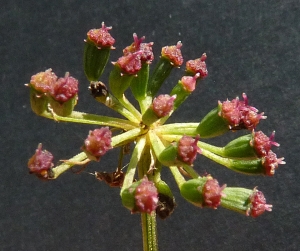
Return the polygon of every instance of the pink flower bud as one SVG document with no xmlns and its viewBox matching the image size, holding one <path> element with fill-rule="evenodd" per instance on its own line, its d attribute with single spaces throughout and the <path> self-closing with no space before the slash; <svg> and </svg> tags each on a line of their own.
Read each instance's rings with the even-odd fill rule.
<svg viewBox="0 0 300 251">
<path fill-rule="evenodd" d="M 44 72 L 37 73 L 37 74 L 32 76 L 30 82 L 30 86 L 34 88 L 37 91 L 44 93 L 48 93 L 49 91 L 52 87 L 56 83 L 57 77 L 52 71 L 52 69 L 49 69 Z"/>
<path fill-rule="evenodd" d="M 128 46 L 123 50 L 124 56 L 131 54 L 135 52 L 140 51 L 142 52 L 141 57 L 141 61 L 147 61 L 145 62 L 150 63 L 153 61 L 154 57 L 152 50 L 153 42 L 147 43 L 142 43 L 142 42 L 145 38 L 144 36 L 139 39 L 136 33 L 133 34 L 134 42 L 129 46 Z"/>
<path fill-rule="evenodd" d="M 48 177 L 48 170 L 49 170 L 54 166 L 52 162 L 53 160 L 53 155 L 49 152 L 46 150 L 42 151 L 42 144 L 40 143 L 37 148 L 34 155 L 29 159 L 28 163 L 28 167 L 30 171 L 30 173 L 34 173 L 41 177 L 46 178 Z"/>
<path fill-rule="evenodd" d="M 149 181 L 147 177 L 145 176 L 140 184 L 136 187 L 135 196 L 135 201 L 136 207 L 139 209 L 136 211 L 147 213 L 149 214 L 156 209 L 158 202 L 158 194 L 157 189 L 152 181 Z"/>
<path fill-rule="evenodd" d="M 166 94 L 167 95 L 160 95 L 156 98 L 153 101 L 152 108 L 157 117 L 161 118 L 162 117 L 169 115 L 170 113 L 173 109 L 174 105 L 174 101 L 176 97 L 176 95 L 170 96 Z"/>
<path fill-rule="evenodd" d="M 142 52 L 140 51 L 137 52 L 128 54 L 124 56 L 120 57 L 116 63 L 120 68 L 123 73 L 130 75 L 135 75 L 140 70 L 142 66 L 141 61 L 141 56 Z"/>
<path fill-rule="evenodd" d="M 68 72 L 67 71 L 64 78 L 59 78 L 50 90 L 50 95 L 57 101 L 61 103 L 67 102 L 70 99 L 77 95 L 78 91 L 78 80 L 72 77 L 70 77 Z"/>
<path fill-rule="evenodd" d="M 183 59 L 180 48 L 182 47 L 182 43 L 179 41 L 176 46 L 166 46 L 162 48 L 162 52 L 161 53 L 162 57 L 167 58 L 174 67 L 178 67 L 182 65 L 183 61 Z"/>
<path fill-rule="evenodd" d="M 248 105 L 248 99 L 245 93 L 243 96 L 244 101 L 240 101 L 238 97 L 237 98 L 230 101 L 229 100 L 222 102 L 219 101 L 219 105 L 221 106 L 221 111 L 219 112 L 219 116 L 222 116 L 229 124 L 229 128 L 232 130 L 244 129 L 253 130 L 257 125 L 261 119 L 265 119 L 267 117 L 262 115 L 265 113 L 257 114 L 258 110 L 254 107 Z"/>
<path fill-rule="evenodd" d="M 268 137 L 261 131 L 257 131 L 259 132 L 253 132 L 253 139 L 250 143 L 254 148 L 257 155 L 260 157 L 266 156 L 271 149 L 272 145 L 277 146 L 278 148 L 279 144 L 278 143 L 273 141 L 275 135 L 275 131 L 272 133 L 270 137 Z"/>
<path fill-rule="evenodd" d="M 200 77 L 200 73 L 196 73 L 195 76 L 184 76 L 181 78 L 181 82 L 183 86 L 186 91 L 191 92 L 195 90 L 196 84 L 196 80 Z"/>
<path fill-rule="evenodd" d="M 246 213 L 247 216 L 257 217 L 259 216 L 266 211 L 272 211 L 272 205 L 268 204 L 266 204 L 266 200 L 262 192 L 257 190 L 255 188 L 253 193 L 250 197 L 250 203 L 251 203 L 250 207 Z"/>
<path fill-rule="evenodd" d="M 226 186 L 227 185 L 222 185 L 224 186 L 220 187 L 218 181 L 215 179 L 209 179 L 205 184 L 202 189 L 203 199 L 203 206 L 211 207 L 212 208 L 216 209 L 221 203 L 221 197 L 225 195 L 222 192 Z"/>
<path fill-rule="evenodd" d="M 178 151 L 179 159 L 185 163 L 189 165 L 192 165 L 195 159 L 196 159 L 197 153 L 201 153 L 201 149 L 197 146 L 197 142 L 198 142 L 200 138 L 199 134 L 195 139 L 189 136 L 184 136 L 179 140 L 178 145 Z"/>
<path fill-rule="evenodd" d="M 186 71 L 191 73 L 194 74 L 198 73 L 200 74 L 200 78 L 203 78 L 207 76 L 208 74 L 208 72 L 205 61 L 207 58 L 207 57 L 206 53 L 203 53 L 201 57 L 197 59 L 193 60 L 190 60 L 186 62 Z"/>
<path fill-rule="evenodd" d="M 275 171 L 275 169 L 277 169 L 279 164 L 285 164 L 284 159 L 283 157 L 278 159 L 276 154 L 270 150 L 265 157 L 262 158 L 262 163 L 265 169 L 265 174 L 270 176 L 274 175 Z"/>
<path fill-rule="evenodd" d="M 111 142 L 112 133 L 111 132 L 108 127 L 101 127 L 103 128 L 93 130 L 89 132 L 89 134 L 87 138 L 84 142 L 83 150 L 87 153 L 88 157 L 93 160 L 99 161 L 102 156 L 109 150 L 112 149 Z"/>
<path fill-rule="evenodd" d="M 115 40 L 110 34 L 108 31 L 113 28 L 109 27 L 106 27 L 103 21 L 102 23 L 102 28 L 98 29 L 91 29 L 87 34 L 88 39 L 93 42 L 96 46 L 101 47 L 112 47 L 115 42 Z"/>
</svg>

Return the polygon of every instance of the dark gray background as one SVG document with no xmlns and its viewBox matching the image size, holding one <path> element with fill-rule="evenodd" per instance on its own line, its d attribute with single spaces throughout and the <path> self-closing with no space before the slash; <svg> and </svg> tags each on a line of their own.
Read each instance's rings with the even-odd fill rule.
<svg viewBox="0 0 300 251">
<path fill-rule="evenodd" d="M 199 1 L 193 0 L 177 1 L 91 1 L 81 0 L 45 1 L 21 1 L 11 0 L 1 4 L 0 16 L 1 94 L 0 101 L 1 154 L 0 209 L 0 250 L 142 250 L 139 215 L 133 215 L 121 205 L 118 189 L 112 189 L 85 173 L 78 175 L 68 172 L 53 182 L 43 182 L 28 174 L 27 162 L 39 142 L 43 142 L 45 147 L 54 154 L 56 161 L 75 155 L 92 126 L 58 123 L 36 116 L 29 107 L 29 90 L 23 86 L 33 74 L 51 67 L 61 77 L 67 70 L 81 82 L 77 110 L 102 114 L 114 114 L 93 100 L 87 90 L 88 84 L 82 70 L 83 39 L 90 28 L 99 28 L 102 21 L 113 28 L 112 33 L 116 40 L 116 50 L 112 53 L 111 60 L 116 60 L 124 46 L 132 43 L 132 32 L 146 36 L 147 41 L 155 41 L 154 49 L 156 58 L 162 46 L 174 44 L 180 39 L 183 44 L 182 51 L 185 59 L 196 58 L 206 51 L 209 74 L 185 104 L 174 115 L 172 121 L 198 121 L 217 104 L 217 100 L 231 99 L 246 91 L 252 105 L 265 112 L 268 118 L 257 127 L 268 135 L 276 129 L 276 139 L 282 146 L 275 150 L 279 157 L 284 156 L 288 164 L 279 167 L 274 177 L 246 176 L 233 173 L 199 155 L 195 167 L 200 173 L 209 172 L 223 184 L 252 188 L 256 186 L 263 191 L 269 203 L 273 204 L 273 212 L 254 219 L 223 209 L 214 210 L 197 208 L 180 198 L 175 184 L 167 169 L 163 173 L 163 177 L 173 188 L 178 205 L 173 215 L 165 221 L 158 221 L 160 250 L 296 250 L 300 243 L 299 230 L 299 161 L 298 146 L 300 142 L 299 133 L 299 103 L 300 19 L 300 5 L 298 0 L 236 1 Z M 116 166 L 115 155 L 109 153 L 101 162 L 88 167 L 87 171 L 103 170 L 113 171 Z M 167 94 L 182 73 L 183 69 L 175 71 L 162 89 Z M 238 134 L 231 135 L 210 142 L 221 145 Z M 107 80 L 107 72 L 102 79 Z"/>
</svg>

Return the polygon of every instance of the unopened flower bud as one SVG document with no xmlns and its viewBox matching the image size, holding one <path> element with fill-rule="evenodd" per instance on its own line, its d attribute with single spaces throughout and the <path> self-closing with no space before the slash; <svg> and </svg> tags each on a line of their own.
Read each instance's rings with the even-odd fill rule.
<svg viewBox="0 0 300 251">
<path fill-rule="evenodd" d="M 196 80 L 199 78 L 200 74 L 198 73 L 193 76 L 183 76 L 181 79 L 172 90 L 171 93 L 171 95 L 176 95 L 176 99 L 174 102 L 174 110 L 178 108 L 195 89 L 196 85 Z"/>
<path fill-rule="evenodd" d="M 218 181 L 214 179 L 210 176 L 206 177 L 202 177 L 197 179 L 193 179 L 189 180 L 183 184 L 180 188 L 180 192 L 183 197 L 190 202 L 196 206 L 201 207 L 209 207 L 215 209 L 221 204 L 221 198 L 224 196 L 223 191 L 225 189 L 226 185 L 221 186 L 220 188 Z"/>
<path fill-rule="evenodd" d="M 259 132 L 253 132 L 253 137 L 251 142 L 249 143 L 254 147 L 256 154 L 260 157 L 266 156 L 271 149 L 272 145 L 277 146 L 278 148 L 279 144 L 278 143 L 273 141 L 273 140 L 275 136 L 275 131 L 272 133 L 270 137 L 268 137 L 261 131 L 257 131 Z"/>
<path fill-rule="evenodd" d="M 140 51 L 136 51 L 138 52 L 131 53 L 121 57 L 117 60 L 116 64 L 120 67 L 122 74 L 135 75 L 136 75 L 141 68 L 142 66 L 141 58 L 142 52 Z"/>
<path fill-rule="evenodd" d="M 167 166 L 171 166 L 174 165 L 178 166 L 186 164 L 187 165 L 192 165 L 195 159 L 196 159 L 197 153 L 201 154 L 201 150 L 197 145 L 197 141 L 198 143 L 200 136 L 199 138 L 199 134 L 195 139 L 189 136 L 184 136 L 177 142 L 172 143 L 162 151 L 158 157 L 159 161 L 163 164 Z"/>
<path fill-rule="evenodd" d="M 55 83 L 50 90 L 50 95 L 57 101 L 61 103 L 67 102 L 67 101 L 75 96 L 78 92 L 78 80 L 70 76 L 69 72 L 67 72 L 64 78 L 59 78 Z"/>
<path fill-rule="evenodd" d="M 257 125 L 261 119 L 265 119 L 267 117 L 263 116 L 264 113 L 257 114 L 258 110 L 254 107 L 248 105 L 248 99 L 245 93 L 244 92 L 243 97 L 244 101 L 240 101 L 239 98 L 234 99 L 230 101 L 219 102 L 221 108 L 219 114 L 219 116 L 223 117 L 228 123 L 229 129 L 234 130 L 244 129 L 253 130 Z"/>
<path fill-rule="evenodd" d="M 155 210 L 157 206 L 158 202 L 158 194 L 157 189 L 152 181 L 149 181 L 147 177 L 145 176 L 144 178 L 139 181 L 133 183 L 130 187 L 125 189 L 121 194 L 122 200 L 123 205 L 127 208 L 133 213 L 141 212 L 142 213 L 147 213 L 149 214 Z"/>
<path fill-rule="evenodd" d="M 55 113 L 61 116 L 67 116 L 71 114 L 77 102 L 78 97 L 77 92 L 78 94 L 78 80 L 70 76 L 68 72 L 67 71 L 64 78 L 59 78 L 49 91 L 50 95 L 51 95 L 50 102 L 51 107 Z"/>
<path fill-rule="evenodd" d="M 266 211 L 272 211 L 272 205 L 268 204 L 266 204 L 266 200 L 262 192 L 257 190 L 258 189 L 254 189 L 254 190 L 250 197 L 250 202 L 251 204 L 249 209 L 247 210 L 246 215 L 248 216 L 257 217 L 259 216 Z"/>
<path fill-rule="evenodd" d="M 183 62 L 183 58 L 181 52 L 182 43 L 179 41 L 175 47 L 175 45 L 171 46 L 166 46 L 162 48 L 161 55 L 162 57 L 167 59 L 170 63 L 176 67 L 177 67 L 181 66 Z"/>
<path fill-rule="evenodd" d="M 49 101 L 47 96 L 51 88 L 55 85 L 57 78 L 57 77 L 52 71 L 52 69 L 49 69 L 44 72 L 41 72 L 36 74 L 32 76 L 29 84 L 28 85 L 30 88 L 30 99 L 31 107 L 34 112 L 39 115 L 43 113 L 43 112 L 47 110 L 47 106 Z"/>
<path fill-rule="evenodd" d="M 169 115 L 173 109 L 174 103 L 175 98 L 176 100 L 176 95 L 172 96 L 166 95 L 159 95 L 158 97 L 153 100 L 152 108 L 154 112 L 157 116 L 159 118 Z"/>
<path fill-rule="evenodd" d="M 277 169 L 279 164 L 285 164 L 284 158 L 283 157 L 278 159 L 276 154 L 270 150 L 271 151 L 268 151 L 267 155 L 262 158 L 262 161 L 261 161 L 265 171 L 265 174 L 269 176 L 273 176 L 274 174 L 276 169 Z"/>
<path fill-rule="evenodd" d="M 174 104 L 174 100 L 176 99 L 176 95 L 170 96 L 166 94 L 162 95 L 164 94 L 160 95 L 154 99 L 152 104 L 145 112 L 142 117 L 143 123 L 149 126 L 159 119 L 166 116 L 170 115 L 173 110 Z"/>
<path fill-rule="evenodd" d="M 110 35 L 109 31 L 112 27 L 106 27 L 104 23 L 102 23 L 102 28 L 98 29 L 94 29 L 90 30 L 87 34 L 87 39 L 85 40 L 84 59 L 84 70 L 87 77 L 89 81 L 97 81 L 101 75 L 108 61 L 110 53 L 110 50 L 114 48 L 113 45 L 115 43 L 115 39 Z"/>
<path fill-rule="evenodd" d="M 92 130 L 94 131 L 90 131 L 88 136 L 84 142 L 84 146 L 82 148 L 87 155 L 89 159 L 97 161 L 99 161 L 102 156 L 109 150 L 112 149 L 111 142 L 111 140 L 112 134 L 108 127 L 101 127 L 103 128 Z"/>
<path fill-rule="evenodd" d="M 28 162 L 28 166 L 30 173 L 34 173 L 35 174 L 39 177 L 44 178 L 46 179 L 51 177 L 51 168 L 55 165 L 52 163 L 53 159 L 53 155 L 49 152 L 46 150 L 42 150 L 42 144 L 40 143 L 37 148 L 34 155 L 30 158 Z"/>
<path fill-rule="evenodd" d="M 201 153 L 201 149 L 197 146 L 197 142 L 199 141 L 200 136 L 198 135 L 195 139 L 189 136 L 184 136 L 179 140 L 178 145 L 178 155 L 180 160 L 185 163 L 189 165 L 192 165 L 198 153 Z"/>
<path fill-rule="evenodd" d="M 32 76 L 30 81 L 29 86 L 36 90 L 37 92 L 42 93 L 48 93 L 57 80 L 57 76 L 53 73 L 51 68 L 43 72 L 41 72 L 36 74 Z"/>
<path fill-rule="evenodd" d="M 152 50 L 153 42 L 147 43 L 142 43 L 145 38 L 144 36 L 139 39 L 136 33 L 133 34 L 134 41 L 131 45 L 126 47 L 123 51 L 124 55 L 125 56 L 129 54 L 136 53 L 134 52 L 140 51 L 142 52 L 141 57 L 141 61 L 144 62 L 150 63 L 153 61 L 154 57 Z"/>
<path fill-rule="evenodd" d="M 207 57 L 206 53 L 203 53 L 201 57 L 197 59 L 194 60 L 190 60 L 186 62 L 186 72 L 190 75 L 194 75 L 197 73 L 201 74 L 200 75 L 200 79 L 205 78 L 208 74 L 207 66 L 206 65 L 205 61 L 207 58 Z"/>
</svg>

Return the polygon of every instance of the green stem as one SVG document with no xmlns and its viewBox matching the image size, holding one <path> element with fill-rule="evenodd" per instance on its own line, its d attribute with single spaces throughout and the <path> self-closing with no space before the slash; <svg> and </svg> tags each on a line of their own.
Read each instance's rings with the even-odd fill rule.
<svg viewBox="0 0 300 251">
<path fill-rule="evenodd" d="M 124 93 L 122 97 L 118 99 L 121 104 L 136 118 L 136 120 L 140 122 L 142 119 L 141 113 L 131 104 L 125 96 Z"/>
<path fill-rule="evenodd" d="M 80 153 L 68 160 L 68 162 L 63 163 L 60 165 L 52 169 L 53 173 L 53 177 L 51 177 L 51 179 L 55 179 L 60 175 L 69 169 L 73 166 L 76 165 L 77 162 L 81 162 L 86 160 L 87 159 L 87 155 L 83 152 Z"/>
<path fill-rule="evenodd" d="M 178 134 L 182 136 L 182 135 L 195 136 L 198 134 L 196 130 L 199 123 L 174 123 L 172 124 L 168 124 L 160 126 L 159 127 L 155 129 L 156 133 L 163 134 L 178 135 Z"/>
<path fill-rule="evenodd" d="M 178 169 L 178 167 L 176 166 L 171 166 L 169 167 L 172 173 L 179 188 L 180 190 L 180 188 L 186 181 L 185 179 Z"/>
<path fill-rule="evenodd" d="M 123 183 L 122 190 L 121 188 L 121 193 L 133 183 L 134 178 L 136 170 L 137 165 L 141 158 L 146 143 L 146 139 L 145 137 L 141 137 L 137 142 L 132 154 L 127 170 Z"/>
<path fill-rule="evenodd" d="M 188 165 L 184 165 L 184 168 L 187 173 L 193 178 L 195 179 L 200 177 L 200 176 L 194 169 L 194 168 Z"/>
<path fill-rule="evenodd" d="M 46 111 L 41 114 L 41 116 L 58 121 L 69 122 L 98 125 L 105 126 L 109 126 L 119 128 L 126 130 L 129 130 L 137 127 L 138 125 L 139 124 L 126 120 L 112 117 L 89 114 L 81 112 L 74 111 L 68 116 L 60 116 L 50 112 Z"/>
<path fill-rule="evenodd" d="M 143 213 L 141 215 L 142 228 L 143 238 L 143 250 L 146 251 L 158 251 L 157 234 L 156 215 L 155 211 L 151 214 Z"/>
</svg>

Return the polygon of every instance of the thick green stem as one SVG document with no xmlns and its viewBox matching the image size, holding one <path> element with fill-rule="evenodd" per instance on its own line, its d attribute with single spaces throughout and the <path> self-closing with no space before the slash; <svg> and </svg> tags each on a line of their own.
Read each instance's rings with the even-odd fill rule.
<svg viewBox="0 0 300 251">
<path fill-rule="evenodd" d="M 156 218 L 156 214 L 154 211 L 152 214 L 142 213 L 141 216 L 142 227 L 143 239 L 143 250 L 146 251 L 156 251 L 158 250 L 157 237 L 157 231 Z"/>
</svg>

